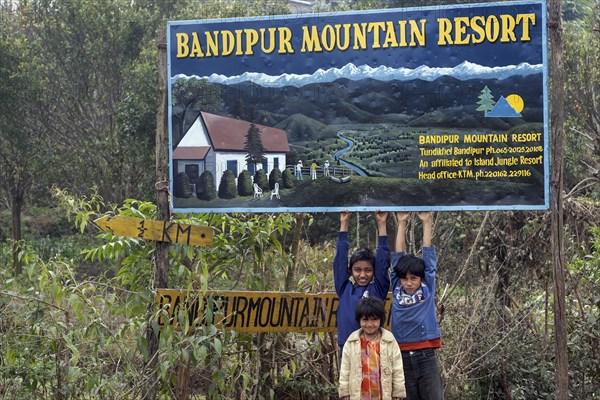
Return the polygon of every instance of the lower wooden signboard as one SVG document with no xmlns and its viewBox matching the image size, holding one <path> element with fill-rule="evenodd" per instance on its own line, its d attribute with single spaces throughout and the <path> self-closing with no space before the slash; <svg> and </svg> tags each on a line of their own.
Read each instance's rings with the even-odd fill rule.
<svg viewBox="0 0 600 400">
<path fill-rule="evenodd" d="M 190 326 L 200 326 L 214 324 L 220 329 L 233 330 L 239 332 L 332 332 L 336 332 L 336 317 L 339 299 L 336 293 L 268 292 L 214 291 L 203 292 L 172 289 L 158 289 L 155 296 L 157 306 L 164 311 L 160 314 L 158 322 L 161 326 L 179 326 L 179 318 L 186 318 Z M 388 293 L 386 302 L 387 322 L 389 328 L 390 316 L 391 293 Z"/>
</svg>

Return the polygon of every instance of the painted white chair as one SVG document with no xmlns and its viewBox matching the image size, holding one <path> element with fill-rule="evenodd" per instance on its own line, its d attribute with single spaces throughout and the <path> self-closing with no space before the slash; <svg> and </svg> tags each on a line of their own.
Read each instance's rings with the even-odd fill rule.
<svg viewBox="0 0 600 400">
<path fill-rule="evenodd" d="M 255 183 L 253 184 L 254 192 L 253 198 L 255 199 L 259 198 L 263 198 L 263 192 L 262 190 L 257 183 Z"/>
<path fill-rule="evenodd" d="M 280 199 L 279 190 L 279 183 L 275 183 L 274 188 L 271 192 L 270 195 L 270 199 L 272 200 L 274 196 L 278 199 Z"/>
</svg>

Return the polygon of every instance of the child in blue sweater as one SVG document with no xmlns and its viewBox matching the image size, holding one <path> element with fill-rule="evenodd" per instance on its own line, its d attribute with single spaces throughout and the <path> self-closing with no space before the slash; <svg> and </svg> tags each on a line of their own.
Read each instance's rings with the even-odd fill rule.
<svg viewBox="0 0 600 400">
<path fill-rule="evenodd" d="M 423 226 L 423 239 L 422 258 L 411 254 L 406 254 L 406 227 L 410 212 L 397 212 L 398 228 L 395 245 L 395 251 L 392 255 L 392 270 L 391 277 L 393 294 L 391 307 L 392 319 L 392 332 L 401 349 L 405 378 L 405 382 L 408 399 L 433 400 L 443 400 L 443 385 L 435 351 L 442 346 L 440 330 L 436 315 L 435 297 L 436 249 L 431 245 L 432 240 L 430 216 L 430 212 L 419 212 L 418 214 Z"/>
<path fill-rule="evenodd" d="M 339 299 L 339 304 L 337 312 L 338 342 L 340 349 L 340 355 L 346 341 L 352 332 L 361 327 L 355 318 L 356 306 L 361 298 L 373 296 L 385 301 L 390 285 L 389 273 L 390 253 L 388 242 L 386 225 L 388 212 L 376 211 L 375 216 L 378 229 L 378 243 L 375 255 L 371 250 L 366 248 L 355 251 L 348 262 L 349 245 L 348 240 L 348 229 L 350 218 L 350 212 L 344 210 L 340 215 L 340 229 L 336 246 L 336 252 L 334 260 L 334 279 L 335 289 Z"/>
</svg>

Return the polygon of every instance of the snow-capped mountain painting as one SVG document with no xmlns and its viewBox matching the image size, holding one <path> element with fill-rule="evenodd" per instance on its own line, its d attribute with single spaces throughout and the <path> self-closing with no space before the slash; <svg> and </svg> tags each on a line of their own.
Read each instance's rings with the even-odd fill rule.
<svg viewBox="0 0 600 400">
<path fill-rule="evenodd" d="M 367 65 L 356 66 L 352 64 L 348 64 L 340 68 L 331 68 L 327 70 L 319 69 L 312 74 L 282 74 L 278 76 L 269 75 L 265 73 L 246 72 L 238 76 L 226 76 L 215 73 L 205 76 L 194 75 L 192 78 L 206 79 L 211 83 L 231 85 L 247 82 L 251 82 L 264 87 L 284 87 L 288 86 L 299 87 L 315 83 L 324 83 L 333 82 L 339 79 L 347 79 L 356 81 L 366 79 L 371 79 L 383 81 L 407 81 L 419 79 L 426 81 L 433 81 L 443 76 L 450 76 L 462 81 L 473 79 L 505 79 L 512 76 L 525 76 L 543 72 L 543 64 L 534 65 L 523 63 L 516 65 L 493 67 L 482 66 L 468 61 L 465 61 L 453 68 L 431 67 L 424 65 L 414 69 L 406 68 L 394 68 L 383 66 L 374 68 Z M 178 74 L 172 79 L 191 78 L 183 74 Z"/>
</svg>

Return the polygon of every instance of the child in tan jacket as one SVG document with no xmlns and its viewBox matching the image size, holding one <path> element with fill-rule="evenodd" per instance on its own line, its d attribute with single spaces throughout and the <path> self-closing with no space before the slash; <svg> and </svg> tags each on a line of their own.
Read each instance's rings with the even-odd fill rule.
<svg viewBox="0 0 600 400">
<path fill-rule="evenodd" d="M 341 400 L 359 400 L 364 398 L 384 400 L 399 400 L 406 397 L 402 359 L 399 347 L 392 333 L 382 327 L 385 322 L 386 314 L 383 301 L 374 297 L 365 297 L 360 300 L 356 309 L 356 319 L 361 328 L 351 334 L 344 345 L 340 370 L 339 387 L 339 396 Z"/>
</svg>

